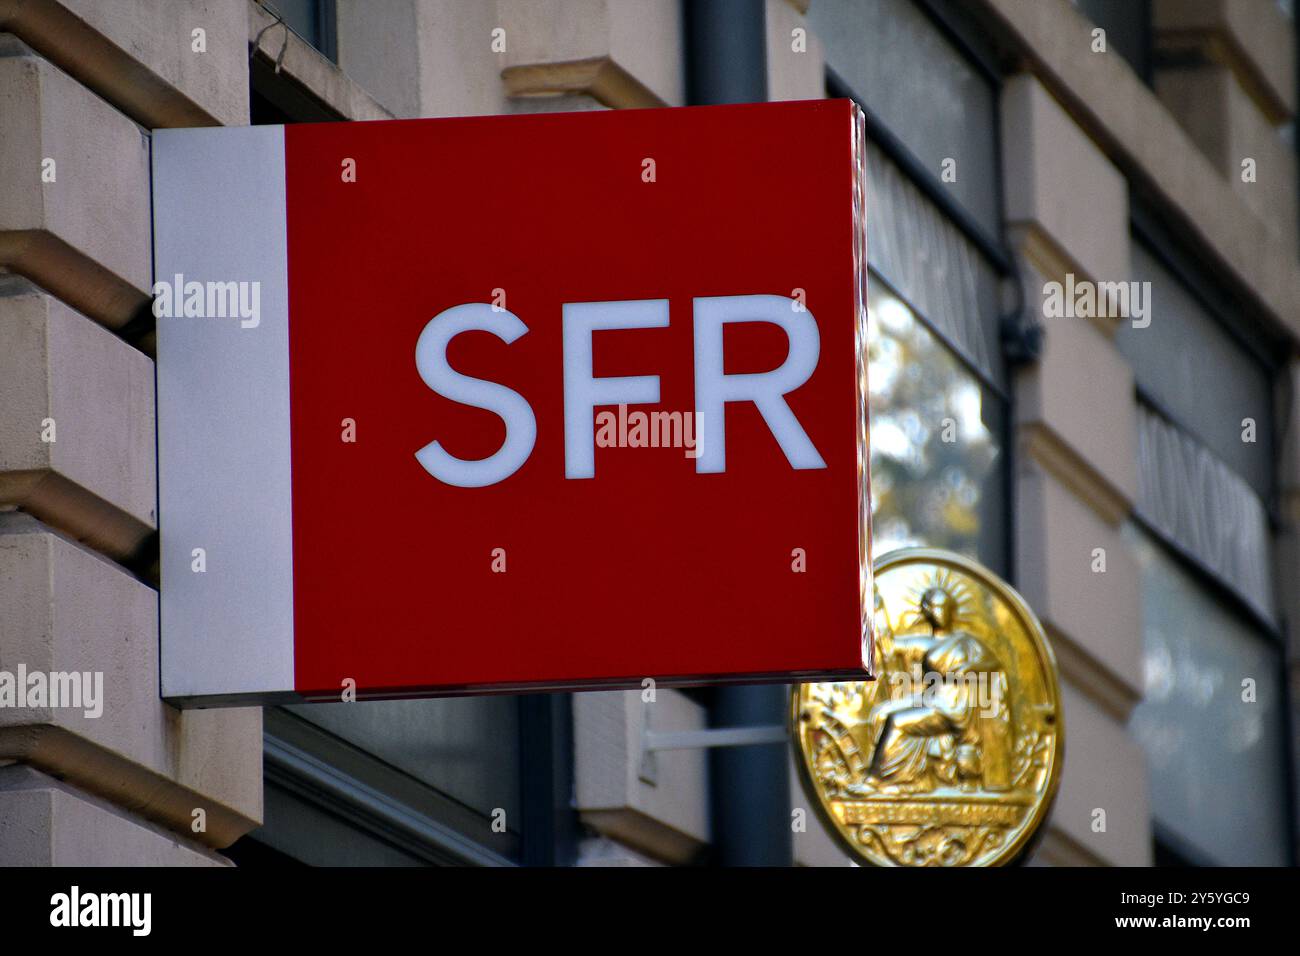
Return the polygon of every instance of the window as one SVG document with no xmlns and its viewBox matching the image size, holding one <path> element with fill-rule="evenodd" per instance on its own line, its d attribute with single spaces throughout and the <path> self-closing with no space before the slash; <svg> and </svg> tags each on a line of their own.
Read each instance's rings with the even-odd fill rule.
<svg viewBox="0 0 1300 956">
<path fill-rule="evenodd" d="M 342 120 L 342 116 L 330 107 L 311 90 L 288 75 L 287 71 L 277 72 L 273 60 L 260 50 L 250 59 L 250 125 L 302 123 L 300 122 L 330 122 Z"/>
<path fill-rule="evenodd" d="M 1146 83 L 1151 83 L 1151 0 L 1073 0 L 1079 11 L 1097 26 L 1105 30 L 1107 50 L 1116 52 L 1127 61 L 1137 75 Z"/>
<path fill-rule="evenodd" d="M 1231 326 L 1172 271 L 1179 265 L 1177 258 L 1158 259 L 1153 248 L 1135 240 L 1132 250 L 1133 279 L 1150 283 L 1150 324 L 1142 329 L 1123 321 L 1118 329 L 1115 341 L 1134 369 L 1140 400 L 1138 437 L 1139 481 L 1137 513 L 1151 528 L 1230 589 L 1266 622 L 1275 618 L 1268 504 L 1273 491 L 1272 371 L 1259 356 L 1268 346 L 1253 347 L 1230 332 Z"/>
<path fill-rule="evenodd" d="M 576 845 L 576 820 L 568 805 L 571 756 L 571 716 L 569 695 L 553 694 L 300 705 L 264 708 L 264 824 L 226 851 L 240 865 L 303 863 L 313 865 L 551 864 L 570 855 Z"/>
<path fill-rule="evenodd" d="M 511 695 L 433 700 L 368 701 L 356 703 L 314 704 L 284 708 L 285 716 L 268 721 L 268 743 L 271 748 L 299 742 L 309 752 L 332 755 L 335 767 L 344 762 L 339 740 L 362 752 L 352 757 L 357 779 L 374 786 L 377 792 L 400 792 L 408 804 L 426 809 L 424 815 L 450 825 L 454 832 L 474 839 L 489 851 L 479 858 L 488 862 L 494 855 L 510 859 L 519 857 L 520 797 L 519 700 Z M 392 770 L 404 775 L 403 786 L 383 782 Z M 316 734 L 303 727 L 290 727 L 295 717 L 326 733 Z M 492 831 L 493 814 L 498 814 L 504 823 L 504 833 Z M 370 757 L 378 766 L 371 768 L 361 755 Z"/>
<path fill-rule="evenodd" d="M 999 291 L 1009 266 L 1001 247 L 995 78 L 954 29 L 960 18 L 942 13 L 952 5 L 908 0 L 820 0 L 809 9 L 809 20 L 825 48 L 830 96 L 852 96 L 868 113 L 867 248 L 871 273 L 868 288 L 874 552 L 878 555 L 907 544 L 942 547 L 969 554 L 1002 573 L 1009 573 L 1008 426 L 1007 375 L 999 329 Z M 955 182 L 944 179 L 944 159 L 956 159 Z"/>
<path fill-rule="evenodd" d="M 335 0 L 258 0 L 264 7 L 283 20 L 291 30 L 330 60 L 337 62 L 337 17 Z"/>
<path fill-rule="evenodd" d="M 945 160 L 955 160 L 955 180 L 943 184 L 971 217 L 990 235 L 997 235 L 1000 227 L 995 83 L 971 60 L 925 11 L 930 7 L 907 0 L 818 0 L 809 7 L 809 24 L 822 42 L 828 66 L 869 111 L 915 158 L 936 180 L 942 177 Z"/>
<path fill-rule="evenodd" d="M 1131 731 L 1146 750 L 1150 779 L 1150 801 L 1162 839 L 1184 858 L 1224 865 L 1288 865 L 1289 859 L 1286 723 L 1281 649 L 1180 566 L 1180 562 L 1132 524 L 1124 532 L 1139 562 L 1142 574 L 1144 697 L 1131 716 Z"/>
<path fill-rule="evenodd" d="M 1132 278 L 1150 283 L 1150 324 L 1143 329 L 1121 322 L 1115 342 L 1133 366 L 1138 390 L 1138 493 L 1134 520 L 1124 531 L 1142 574 L 1144 695 L 1129 721 L 1147 756 L 1158 861 L 1221 865 L 1286 865 L 1291 861 L 1287 767 L 1287 714 L 1281 638 L 1277 629 L 1269 503 L 1274 492 L 1273 366 L 1267 356 L 1284 354 L 1256 324 L 1241 319 L 1249 313 L 1202 282 L 1175 245 L 1140 213 L 1132 254 Z"/>
<path fill-rule="evenodd" d="M 1178 421 L 1247 481 L 1259 496 L 1266 499 L 1272 492 L 1274 459 L 1270 370 L 1255 353 L 1278 352 L 1267 342 L 1253 347 L 1234 338 L 1227 323 L 1219 319 L 1154 251 L 1139 238 L 1132 246 L 1131 267 L 1134 280 L 1151 282 L 1151 324 L 1145 328 L 1136 328 L 1129 322 L 1121 323 L 1115 341 L 1134 369 L 1144 395 Z M 1242 441 L 1243 420 L 1255 422 L 1254 442 Z"/>
<path fill-rule="evenodd" d="M 869 370 L 874 549 L 877 555 L 908 544 L 947 548 L 976 557 L 997 568 L 1004 565 L 1005 499 L 1003 457 L 1006 405 L 874 274 L 869 283 Z"/>
<path fill-rule="evenodd" d="M 313 865 L 424 865 L 458 863 L 507 863 L 520 857 L 518 737 L 493 731 L 515 730 L 517 699 L 498 698 L 511 712 L 501 728 L 494 721 L 453 706 L 461 701 L 359 702 L 265 709 L 264 716 L 264 825 L 234 846 L 230 855 L 241 865 L 264 862 L 268 849 L 284 860 Z M 499 800 L 509 826 L 504 834 L 491 831 L 492 803 Z M 464 721 L 454 730 L 447 729 L 458 716 Z M 394 709 L 389 704 L 420 704 Z"/>
</svg>

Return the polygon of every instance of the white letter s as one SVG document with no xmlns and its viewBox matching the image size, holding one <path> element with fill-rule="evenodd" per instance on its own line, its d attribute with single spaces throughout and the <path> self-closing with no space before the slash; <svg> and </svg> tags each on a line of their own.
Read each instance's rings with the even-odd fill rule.
<svg viewBox="0 0 1300 956">
<path fill-rule="evenodd" d="M 536 420 L 531 406 L 518 392 L 498 383 L 466 376 L 452 369 L 447 361 L 446 352 L 451 339 L 463 331 L 478 330 L 490 332 L 509 345 L 529 330 L 512 312 L 495 309 L 487 303 L 467 303 L 449 308 L 431 319 L 418 338 L 415 351 L 416 366 L 422 380 L 435 392 L 459 403 L 492 411 L 504 420 L 507 435 L 500 449 L 489 457 L 479 460 L 463 460 L 450 455 L 436 440 L 416 451 L 416 459 L 431 475 L 447 484 L 460 487 L 483 487 L 497 483 L 513 475 L 530 456 L 536 441 Z"/>
</svg>

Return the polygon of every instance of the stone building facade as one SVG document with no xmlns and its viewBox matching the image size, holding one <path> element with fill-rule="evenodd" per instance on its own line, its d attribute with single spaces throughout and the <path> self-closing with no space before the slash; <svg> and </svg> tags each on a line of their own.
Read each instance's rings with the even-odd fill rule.
<svg viewBox="0 0 1300 956">
<path fill-rule="evenodd" d="M 1033 861 L 1041 864 L 1294 863 L 1296 851 L 1296 625 L 1300 612 L 1300 262 L 1297 249 L 1296 10 L 1287 0 L 0 0 L 0 671 L 102 672 L 103 715 L 46 706 L 0 706 L 0 864 L 264 865 L 298 863 L 846 864 L 848 859 L 809 813 L 807 827 L 790 825 L 809 804 L 781 747 L 645 754 L 644 732 L 781 720 L 785 691 L 661 691 L 650 705 L 637 692 L 180 711 L 160 701 L 150 140 L 157 128 L 679 106 L 710 102 L 855 97 L 868 112 L 874 378 L 882 383 L 873 436 L 879 503 L 876 549 L 915 541 L 969 552 L 1011 580 L 1041 616 L 1061 665 L 1067 738 L 1061 793 Z M 1121 315 L 1055 315 L 1048 301 L 1053 283 L 1122 284 L 1138 290 Z M 957 447 L 936 452 L 938 422 L 950 416 L 961 426 Z"/>
</svg>

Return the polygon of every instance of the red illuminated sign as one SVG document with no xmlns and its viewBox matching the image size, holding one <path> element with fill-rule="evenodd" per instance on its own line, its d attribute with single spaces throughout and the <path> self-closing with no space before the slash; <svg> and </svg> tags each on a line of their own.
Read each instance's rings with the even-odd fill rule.
<svg viewBox="0 0 1300 956">
<path fill-rule="evenodd" d="M 361 697 L 704 681 L 860 678 L 870 657 L 862 134 L 856 109 L 847 100 L 728 107 L 158 132 L 154 145 L 164 697 L 197 703 L 336 698 L 351 685 Z"/>
</svg>

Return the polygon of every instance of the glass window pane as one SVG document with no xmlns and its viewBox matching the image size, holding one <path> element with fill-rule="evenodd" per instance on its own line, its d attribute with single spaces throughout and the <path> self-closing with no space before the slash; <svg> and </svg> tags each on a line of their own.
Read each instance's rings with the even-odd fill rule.
<svg viewBox="0 0 1300 956">
<path fill-rule="evenodd" d="M 899 546 L 914 545 L 948 548 L 976 557 L 997 570 L 1005 571 L 1005 495 L 1002 462 L 1005 411 L 1003 406 L 906 305 L 873 276 L 869 284 L 869 362 L 871 467 L 874 553 L 880 555 Z"/>
<path fill-rule="evenodd" d="M 262 0 L 264 6 L 280 16 L 295 33 L 330 59 L 335 59 L 330 18 L 335 14 L 332 0 Z"/>
<path fill-rule="evenodd" d="M 989 381 L 1006 388 L 1006 375 L 998 331 L 998 276 L 994 269 L 964 233 L 874 144 L 868 143 L 867 210 L 868 257 L 870 268 L 880 275 Z"/>
<path fill-rule="evenodd" d="M 1192 437 L 1144 404 L 1138 404 L 1138 513 L 1149 526 L 1193 556 L 1220 581 L 1232 589 L 1266 620 L 1274 619 L 1273 574 L 1269 522 L 1265 505 L 1247 482 Z"/>
<path fill-rule="evenodd" d="M 1000 220 L 998 208 L 995 91 L 988 81 L 910 0 L 816 0 L 809 9 L 808 20 L 823 46 L 826 62 L 864 103 L 937 178 L 947 157 L 957 160 L 957 181 L 945 184 L 962 205 L 991 233 L 997 235 Z"/>
<path fill-rule="evenodd" d="M 1130 525 L 1124 533 L 1139 561 L 1142 577 L 1144 664 L 1144 698 L 1131 717 L 1132 732 L 1145 748 L 1150 776 L 1150 804 L 1159 825 L 1221 865 L 1286 865 L 1289 838 L 1285 773 L 1285 718 L 1280 655 L 1269 642 L 1223 605 L 1142 532 Z M 1243 680 L 1254 681 L 1254 701 L 1243 701 Z"/>
<path fill-rule="evenodd" d="M 267 847 L 284 856 L 283 860 L 265 860 L 263 864 L 296 862 L 312 866 L 417 866 L 426 863 L 395 843 L 356 827 L 313 802 L 268 781 L 264 789 L 263 826 L 254 832 L 255 847 Z M 237 865 L 246 865 L 241 858 L 247 850 L 249 841 L 241 841 L 235 855 Z"/>
<path fill-rule="evenodd" d="M 1271 492 L 1273 463 L 1271 382 L 1269 374 L 1147 249 L 1135 240 L 1131 249 L 1133 279 L 1150 282 L 1150 325 L 1136 329 L 1131 322 L 1120 322 L 1115 341 L 1135 370 L 1138 385 L 1267 500 Z M 1243 420 L 1255 421 L 1255 441 L 1243 441 Z"/>
<path fill-rule="evenodd" d="M 500 806 L 512 828 L 522 817 L 520 810 L 518 697 L 502 695 L 424 700 L 360 701 L 352 703 L 312 704 L 285 708 L 486 816 Z"/>
<path fill-rule="evenodd" d="M 1125 59 L 1144 82 L 1150 79 L 1150 29 L 1151 17 L 1150 0 L 1074 0 L 1076 7 L 1096 25 L 1105 29 L 1107 45 Z"/>
</svg>

